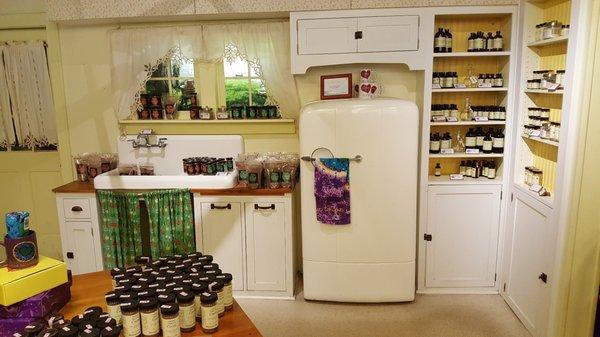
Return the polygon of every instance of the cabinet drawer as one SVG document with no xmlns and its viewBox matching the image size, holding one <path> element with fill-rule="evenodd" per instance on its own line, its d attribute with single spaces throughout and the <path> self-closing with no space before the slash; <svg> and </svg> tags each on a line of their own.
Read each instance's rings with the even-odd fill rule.
<svg viewBox="0 0 600 337">
<path fill-rule="evenodd" d="M 64 198 L 63 201 L 63 206 L 64 214 L 65 218 L 70 219 L 90 219 L 91 217 L 90 203 L 90 199 L 86 198 Z"/>
</svg>

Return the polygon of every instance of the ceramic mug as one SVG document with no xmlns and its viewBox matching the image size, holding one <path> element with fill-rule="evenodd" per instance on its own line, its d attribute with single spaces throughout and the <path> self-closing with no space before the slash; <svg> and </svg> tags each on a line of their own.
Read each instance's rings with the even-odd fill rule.
<svg viewBox="0 0 600 337">
<path fill-rule="evenodd" d="M 371 83 L 370 94 L 370 98 L 375 98 L 380 96 L 381 92 L 381 86 L 377 83 Z"/>
<path fill-rule="evenodd" d="M 371 94 L 372 84 L 370 83 L 360 83 L 362 84 L 358 84 L 358 97 L 361 99 L 366 99 L 371 98 Z"/>
<path fill-rule="evenodd" d="M 34 266 L 38 263 L 39 259 L 36 236 L 34 231 L 30 230 L 28 234 L 22 237 L 14 239 L 10 238 L 6 235 L 4 238 L 4 242 L 0 242 L 0 245 L 4 246 L 6 253 L 6 260 L 0 262 L 0 266 L 6 265 L 9 270 L 15 270 L 22 269 Z"/>
<path fill-rule="evenodd" d="M 368 82 L 372 73 L 371 69 L 362 69 L 360 72 L 361 83 L 362 82 Z"/>
</svg>

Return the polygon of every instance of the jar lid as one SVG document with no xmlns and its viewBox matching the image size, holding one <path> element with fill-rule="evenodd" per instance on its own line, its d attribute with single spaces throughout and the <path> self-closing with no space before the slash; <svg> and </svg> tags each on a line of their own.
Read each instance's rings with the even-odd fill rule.
<svg viewBox="0 0 600 337">
<path fill-rule="evenodd" d="M 215 280 L 215 276 L 213 275 L 204 275 L 197 278 L 196 281 L 209 283 L 214 281 Z"/>
<path fill-rule="evenodd" d="M 184 279 L 185 275 L 176 275 L 172 277 L 172 281 L 176 283 L 178 283 L 182 281 Z"/>
<path fill-rule="evenodd" d="M 166 294 L 161 294 L 157 296 L 158 301 L 160 304 L 164 304 L 171 303 L 175 302 L 175 295 L 171 293 L 164 293 Z"/>
<path fill-rule="evenodd" d="M 228 283 L 232 281 L 232 274 L 228 273 L 222 273 L 221 275 L 217 275 L 216 278 L 217 279 L 223 281 L 224 283 Z"/>
<path fill-rule="evenodd" d="M 79 336 L 82 337 L 99 337 L 100 335 L 100 330 L 96 328 L 91 328 L 93 329 L 86 329 L 82 331 L 80 331 Z"/>
<path fill-rule="evenodd" d="M 177 301 L 180 303 L 187 303 L 193 301 L 195 296 L 193 292 L 184 290 L 177 293 Z"/>
<path fill-rule="evenodd" d="M 153 298 L 156 297 L 156 290 L 154 289 L 147 289 L 143 291 L 137 293 L 138 298 L 141 299 Z"/>
<path fill-rule="evenodd" d="M 194 259 L 196 259 L 202 256 L 202 253 L 198 252 L 195 252 L 187 254 L 187 258 Z"/>
<path fill-rule="evenodd" d="M 25 332 L 30 335 L 33 335 L 38 333 L 43 330 L 44 330 L 44 325 L 40 323 L 33 323 L 35 324 L 30 324 L 26 326 L 23 330 Z"/>
<path fill-rule="evenodd" d="M 181 284 L 173 288 L 173 293 L 176 294 L 180 292 L 184 291 L 188 292 L 192 290 L 191 289 L 189 286 Z"/>
<path fill-rule="evenodd" d="M 135 311 L 138 309 L 138 301 L 134 299 L 130 300 L 131 301 L 121 303 L 120 306 L 121 310 L 126 312 Z"/>
<path fill-rule="evenodd" d="M 38 333 L 37 336 L 40 337 L 54 337 L 58 335 L 58 330 L 53 328 L 46 328 Z"/>
<path fill-rule="evenodd" d="M 127 268 L 126 271 L 127 274 L 133 274 L 131 273 L 141 272 L 142 270 L 141 266 L 135 266 L 133 267 Z"/>
<path fill-rule="evenodd" d="M 217 292 L 223 289 L 224 285 L 222 281 L 218 280 L 212 281 L 214 282 L 209 283 L 209 291 L 215 291 Z"/>
<path fill-rule="evenodd" d="M 214 269 L 212 270 L 206 270 L 204 273 L 207 275 L 214 275 L 216 276 L 222 274 L 222 270 L 220 269 Z"/>
<path fill-rule="evenodd" d="M 126 292 L 128 293 L 124 293 L 119 296 L 119 299 L 122 301 L 136 300 L 137 298 L 137 293 L 133 292 Z"/>
<path fill-rule="evenodd" d="M 158 288 L 155 290 L 157 295 L 166 294 L 170 293 L 173 290 L 170 288 L 165 286 L 161 286 L 163 287 Z"/>
<path fill-rule="evenodd" d="M 46 319 L 48 326 L 52 327 L 53 325 L 59 321 L 64 320 L 64 316 L 60 314 L 54 314 L 56 315 L 52 315 Z"/>
<path fill-rule="evenodd" d="M 211 255 L 204 255 L 200 257 L 199 256 L 198 261 L 199 261 L 207 264 L 212 262 L 213 260 L 213 256 Z"/>
<path fill-rule="evenodd" d="M 191 287 L 192 291 L 197 295 L 199 295 L 204 292 L 208 290 L 208 284 L 204 282 L 194 282 Z"/>
<path fill-rule="evenodd" d="M 114 327 L 108 326 L 101 330 L 101 336 L 104 337 L 117 337 L 120 335 L 121 329 L 120 327 Z"/>
<path fill-rule="evenodd" d="M 131 289 L 132 291 L 137 293 L 138 292 L 142 291 L 144 288 L 144 286 L 140 284 L 134 284 L 136 285 L 132 285 Z"/>
<path fill-rule="evenodd" d="M 114 292 L 118 295 L 131 291 L 131 285 L 127 284 L 125 285 L 119 285 L 114 287 Z"/>
<path fill-rule="evenodd" d="M 202 268 L 203 265 L 207 263 L 203 262 L 198 261 L 200 262 L 195 262 L 191 264 L 190 268 Z M 199 272 L 199 270 L 196 270 L 196 272 Z"/>
<path fill-rule="evenodd" d="M 146 298 L 139 301 L 139 305 L 140 309 L 144 310 L 145 309 L 152 309 L 157 308 L 158 304 L 158 302 L 156 298 Z"/>
<path fill-rule="evenodd" d="M 161 314 L 166 315 L 171 315 L 175 314 L 179 312 L 179 306 L 175 303 L 171 303 L 167 304 L 162 304 L 160 307 Z"/>
<path fill-rule="evenodd" d="M 194 282 L 194 280 L 190 278 L 186 278 L 188 279 L 185 279 L 181 281 L 182 285 L 188 286 L 191 287 L 191 286 Z"/>
<path fill-rule="evenodd" d="M 147 285 L 148 288 L 157 291 L 155 290 L 161 287 L 161 284 L 157 282 L 153 282 L 155 283 L 151 283 Z"/>
<path fill-rule="evenodd" d="M 90 329 L 95 327 L 96 323 L 96 322 L 89 319 L 84 319 L 80 321 L 79 322 L 76 326 L 78 327 L 80 331 L 86 329 Z"/>
<path fill-rule="evenodd" d="M 84 320 L 85 320 L 85 318 L 83 314 L 79 314 L 71 318 L 71 324 L 78 326 L 79 326 L 80 322 Z"/>
<path fill-rule="evenodd" d="M 151 257 L 147 256 L 138 256 L 140 257 L 136 257 L 134 261 L 137 264 L 147 264 L 151 262 Z"/>
<path fill-rule="evenodd" d="M 213 292 L 203 292 L 201 295 L 201 303 L 204 304 L 211 304 L 215 303 L 218 299 L 218 297 L 217 293 Z"/>
<path fill-rule="evenodd" d="M 153 261 L 149 264 L 153 267 L 158 267 L 162 266 L 163 262 L 164 261 L 160 260 L 161 259 Z"/>
<path fill-rule="evenodd" d="M 135 283 L 135 280 L 132 278 L 122 278 L 117 281 L 117 283 L 120 285 L 131 285 Z"/>
<path fill-rule="evenodd" d="M 179 269 L 169 269 L 165 271 L 165 274 L 168 275 L 172 276 L 181 274 L 181 270 Z"/>
<path fill-rule="evenodd" d="M 121 268 L 117 268 L 119 267 L 115 268 L 114 268 L 110 270 L 110 275 L 114 277 L 114 276 L 119 274 L 123 274 L 125 273 L 125 269 Z"/>
<path fill-rule="evenodd" d="M 210 270 L 219 269 L 219 265 L 216 263 L 210 263 L 203 265 L 203 269 L 206 270 Z"/>
<path fill-rule="evenodd" d="M 62 327 L 58 331 L 58 336 L 61 337 L 77 337 L 79 333 L 79 329 L 77 327 L 70 325 Z"/>
<path fill-rule="evenodd" d="M 111 326 L 116 327 L 117 325 L 116 319 L 109 317 L 106 318 L 98 321 L 96 326 L 100 329 L 102 329 L 108 326 Z"/>
</svg>

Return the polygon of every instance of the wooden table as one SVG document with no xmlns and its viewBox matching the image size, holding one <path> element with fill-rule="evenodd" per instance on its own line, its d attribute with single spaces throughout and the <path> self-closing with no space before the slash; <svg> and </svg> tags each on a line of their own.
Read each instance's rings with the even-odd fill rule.
<svg viewBox="0 0 600 337">
<path fill-rule="evenodd" d="M 87 308 L 93 306 L 100 306 L 106 311 L 106 303 L 104 297 L 105 293 L 112 290 L 111 279 L 108 271 L 91 273 L 73 276 L 73 284 L 71 288 L 71 300 L 61 311 L 65 318 L 70 319 L 74 316 L 82 313 Z M 234 301 L 234 306 L 232 310 L 226 312 L 224 316 L 219 319 L 219 330 L 211 335 L 218 336 L 261 336 L 257 329 L 235 300 Z M 182 337 L 203 336 L 209 336 L 203 333 L 199 324 L 195 331 L 188 333 L 182 333 Z"/>
</svg>

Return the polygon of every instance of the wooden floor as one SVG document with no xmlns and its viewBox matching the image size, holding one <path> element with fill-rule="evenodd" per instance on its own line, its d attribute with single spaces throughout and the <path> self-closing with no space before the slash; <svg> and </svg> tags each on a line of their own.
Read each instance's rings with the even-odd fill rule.
<svg viewBox="0 0 600 337">
<path fill-rule="evenodd" d="M 93 306 L 100 306 L 106 310 L 106 303 L 104 297 L 105 293 L 112 290 L 109 271 L 100 272 L 73 276 L 73 284 L 71 288 L 71 301 L 60 311 L 66 318 L 71 319 L 72 317 L 82 313 L 87 308 Z M 240 307 L 234 300 L 234 308 L 219 319 L 219 330 L 210 336 L 261 336 L 256 327 Z M 183 337 L 202 336 L 209 336 L 203 332 L 199 324 L 194 332 L 186 333 L 182 333 Z"/>
</svg>

